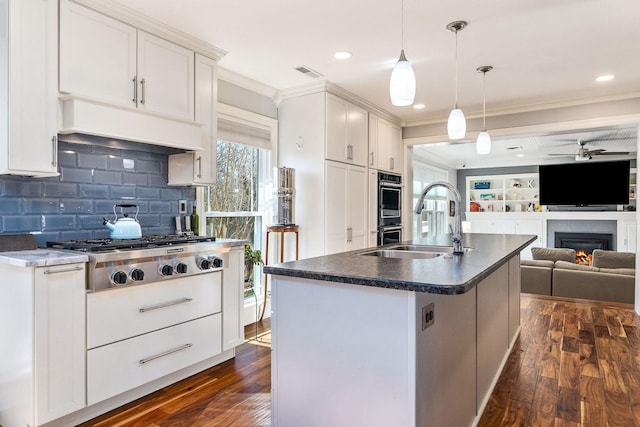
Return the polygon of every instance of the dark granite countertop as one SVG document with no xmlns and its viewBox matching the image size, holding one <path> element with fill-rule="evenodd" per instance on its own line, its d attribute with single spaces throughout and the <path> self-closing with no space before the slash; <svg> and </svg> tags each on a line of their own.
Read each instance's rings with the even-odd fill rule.
<svg viewBox="0 0 640 427">
<path fill-rule="evenodd" d="M 410 291 L 452 295 L 465 293 L 536 239 L 535 235 L 464 234 L 464 247 L 473 249 L 461 255 L 447 255 L 429 259 L 402 259 L 360 255 L 373 249 L 371 248 L 265 266 L 263 271 L 268 274 L 396 289 Z M 440 237 L 403 242 L 403 244 L 414 244 L 450 246 L 450 235 L 438 236 Z"/>
</svg>

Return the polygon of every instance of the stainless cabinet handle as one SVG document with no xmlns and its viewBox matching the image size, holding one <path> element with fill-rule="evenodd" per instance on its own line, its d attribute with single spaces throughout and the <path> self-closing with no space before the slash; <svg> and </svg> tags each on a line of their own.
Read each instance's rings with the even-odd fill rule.
<svg viewBox="0 0 640 427">
<path fill-rule="evenodd" d="M 198 172 L 197 177 L 200 178 L 202 177 L 202 160 L 201 156 L 198 156 L 196 160 L 197 160 L 198 164 Z"/>
<path fill-rule="evenodd" d="M 54 167 L 58 166 L 57 165 L 57 151 L 58 146 L 57 141 L 57 136 L 55 135 L 51 137 L 52 147 L 52 158 L 51 165 Z"/>
<path fill-rule="evenodd" d="M 143 313 L 171 306 L 190 302 L 192 301 L 192 298 L 183 298 L 175 300 L 166 302 L 154 305 L 143 307 L 140 308 L 138 312 Z"/>
<path fill-rule="evenodd" d="M 393 170 L 394 170 L 394 157 L 391 157 L 390 160 L 390 169 Z"/>
<path fill-rule="evenodd" d="M 187 349 L 193 346 L 193 344 L 188 343 L 178 347 L 165 351 L 156 355 L 152 356 L 139 360 L 139 364 L 145 364 L 149 362 L 168 355 Z"/>
<path fill-rule="evenodd" d="M 352 229 L 353 228 L 349 227 L 347 229 L 347 242 L 350 243 L 352 242 Z"/>
<path fill-rule="evenodd" d="M 146 94 L 145 87 L 145 80 L 143 77 L 140 82 L 141 86 L 141 99 L 140 103 L 144 105 L 146 100 L 146 97 L 145 92 Z"/>
<path fill-rule="evenodd" d="M 137 105 L 138 97 L 138 96 L 137 77 L 135 75 L 132 80 L 133 82 L 134 91 L 134 95 L 133 100 L 132 98 L 133 103 Z"/>
<path fill-rule="evenodd" d="M 347 147 L 347 158 L 348 160 L 352 160 L 353 158 L 353 146 L 350 144 L 348 144 Z"/>
<path fill-rule="evenodd" d="M 54 274 L 66 272 L 70 272 L 79 271 L 83 270 L 83 267 L 77 266 L 76 266 L 72 268 L 53 270 L 48 269 L 44 271 L 44 274 L 50 275 L 48 274 Z"/>
<path fill-rule="evenodd" d="M 370 154 L 370 166 L 373 166 L 374 164 L 374 154 L 372 151 Z"/>
</svg>

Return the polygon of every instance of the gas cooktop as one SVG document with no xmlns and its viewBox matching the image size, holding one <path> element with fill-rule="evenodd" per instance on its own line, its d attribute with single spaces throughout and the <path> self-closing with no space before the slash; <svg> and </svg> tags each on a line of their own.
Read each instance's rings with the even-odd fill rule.
<svg viewBox="0 0 640 427">
<path fill-rule="evenodd" d="M 154 248 L 164 246 L 185 244 L 203 242 L 215 242 L 215 237 L 206 236 L 184 235 L 151 235 L 140 238 L 117 240 L 105 238 L 82 240 L 72 240 L 47 242 L 47 247 L 61 249 L 65 249 L 86 252 L 102 252 L 123 249 L 131 249 Z"/>
</svg>

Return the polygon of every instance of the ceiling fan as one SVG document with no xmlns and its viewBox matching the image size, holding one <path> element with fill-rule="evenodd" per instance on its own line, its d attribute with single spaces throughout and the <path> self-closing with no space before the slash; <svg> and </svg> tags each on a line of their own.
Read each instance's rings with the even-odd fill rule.
<svg viewBox="0 0 640 427">
<path fill-rule="evenodd" d="M 586 145 L 589 141 L 582 140 L 578 139 L 577 141 L 578 147 L 575 156 L 575 161 L 586 161 L 591 160 L 593 156 L 606 155 L 628 155 L 630 152 L 614 151 L 608 151 L 605 149 L 589 149 Z M 566 153 L 562 154 L 556 153 L 558 154 L 548 154 L 554 156 L 570 156 Z"/>
</svg>

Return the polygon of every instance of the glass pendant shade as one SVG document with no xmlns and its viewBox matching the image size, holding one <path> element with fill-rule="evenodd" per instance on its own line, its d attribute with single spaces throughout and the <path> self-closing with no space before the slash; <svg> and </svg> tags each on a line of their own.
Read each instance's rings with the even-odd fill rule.
<svg viewBox="0 0 640 427">
<path fill-rule="evenodd" d="M 451 111 L 449 116 L 447 125 L 448 135 L 450 139 L 461 139 L 465 137 L 466 131 L 466 122 L 464 114 L 460 108 L 456 108 Z"/>
<path fill-rule="evenodd" d="M 482 130 L 479 134 L 477 138 L 476 145 L 477 154 L 490 154 L 491 150 L 491 139 L 489 134 L 486 130 Z"/>
<path fill-rule="evenodd" d="M 407 106 L 413 104 L 416 91 L 416 78 L 412 67 L 405 57 L 404 50 L 402 50 L 399 59 L 392 72 L 390 80 L 390 97 L 392 105 L 397 106 Z"/>
</svg>

